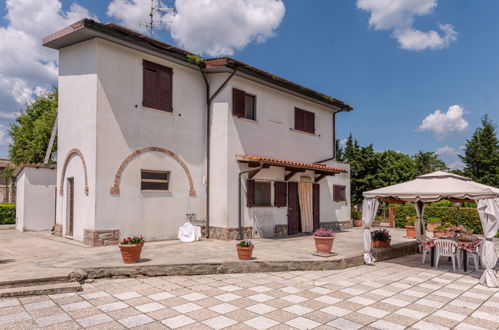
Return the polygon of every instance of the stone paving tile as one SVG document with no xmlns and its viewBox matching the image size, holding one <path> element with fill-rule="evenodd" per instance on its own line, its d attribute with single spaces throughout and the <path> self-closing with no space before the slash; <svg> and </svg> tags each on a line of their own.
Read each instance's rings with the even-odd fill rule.
<svg viewBox="0 0 499 330">
<path fill-rule="evenodd" d="M 477 283 L 476 275 L 450 272 L 448 265 L 438 270 L 429 269 L 428 264 L 420 266 L 420 256 L 416 255 L 378 263 L 373 267 L 361 266 L 343 270 L 238 274 L 217 274 L 205 276 L 182 276 L 124 279 L 100 279 L 84 285 L 84 292 L 78 293 L 0 300 L 0 328 L 35 328 L 44 325 L 58 329 L 68 329 L 84 327 L 99 329 L 122 329 L 128 327 L 136 327 L 140 329 L 163 329 L 167 328 L 190 329 L 288 329 L 292 328 L 343 329 L 448 329 L 499 329 L 499 290 L 486 288 Z"/>
</svg>

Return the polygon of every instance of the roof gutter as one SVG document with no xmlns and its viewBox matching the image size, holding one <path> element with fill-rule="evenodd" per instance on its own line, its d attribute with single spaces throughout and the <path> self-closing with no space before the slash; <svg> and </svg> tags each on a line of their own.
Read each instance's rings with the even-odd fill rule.
<svg viewBox="0 0 499 330">
<path fill-rule="evenodd" d="M 210 215 L 210 183 L 211 155 L 210 151 L 211 147 L 211 106 L 216 96 L 222 91 L 237 72 L 237 67 L 234 67 L 231 73 L 225 80 L 218 88 L 213 95 L 210 96 L 210 85 L 206 75 L 206 72 L 204 66 L 204 62 L 200 62 L 199 66 L 206 88 L 206 101 L 207 123 L 206 131 L 207 133 L 206 140 L 207 138 L 206 149 L 206 207 L 205 205 L 206 213 L 205 237 L 209 239 Z"/>
</svg>

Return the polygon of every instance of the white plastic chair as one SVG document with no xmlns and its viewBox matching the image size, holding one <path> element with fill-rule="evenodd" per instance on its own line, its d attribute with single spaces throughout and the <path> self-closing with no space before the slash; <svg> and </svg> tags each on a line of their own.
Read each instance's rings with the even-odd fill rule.
<svg viewBox="0 0 499 330">
<path fill-rule="evenodd" d="M 428 248 L 429 249 L 425 249 L 426 244 L 429 240 L 429 239 L 426 235 L 422 235 L 421 238 L 422 242 L 421 246 L 422 260 L 423 265 L 425 263 L 426 255 L 430 254 L 431 250 Z"/>
<path fill-rule="evenodd" d="M 475 270 L 479 270 L 480 268 L 479 257 L 481 249 L 481 243 L 475 247 L 475 248 L 473 252 L 468 252 L 468 257 L 466 261 L 467 265 L 466 263 L 467 267 L 469 263 L 468 263 L 470 258 L 473 258 Z"/>
<path fill-rule="evenodd" d="M 453 266 L 453 270 L 456 271 L 456 258 L 457 260 L 458 268 L 460 268 L 459 247 L 455 241 L 443 239 L 439 239 L 434 243 L 436 243 L 435 250 L 435 269 L 438 268 L 439 258 L 442 256 L 447 257 L 451 257 L 452 262 Z"/>
</svg>

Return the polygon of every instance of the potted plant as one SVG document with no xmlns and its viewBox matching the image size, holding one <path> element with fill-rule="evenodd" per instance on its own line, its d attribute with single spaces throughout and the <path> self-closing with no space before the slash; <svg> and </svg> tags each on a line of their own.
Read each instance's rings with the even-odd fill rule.
<svg viewBox="0 0 499 330">
<path fill-rule="evenodd" d="M 125 238 L 120 242 L 119 247 L 121 252 L 122 258 L 124 263 L 136 263 L 139 261 L 143 245 L 144 245 L 144 240 L 142 236 L 134 236 L 132 237 Z"/>
<path fill-rule="evenodd" d="M 391 240 L 391 235 L 390 235 L 388 230 L 384 229 L 376 230 L 372 232 L 371 231 L 372 247 L 375 248 L 386 248 L 390 246 Z"/>
<path fill-rule="evenodd" d="M 427 230 L 429 231 L 433 231 L 434 229 L 435 228 L 441 226 L 441 219 L 437 217 L 429 217 L 427 221 Z"/>
<path fill-rule="evenodd" d="M 315 231 L 313 235 L 315 243 L 317 253 L 319 253 L 330 254 L 332 249 L 333 243 L 335 236 L 332 230 L 321 228 L 320 228 Z"/>
<path fill-rule="evenodd" d="M 238 258 L 241 260 L 250 260 L 252 256 L 252 252 L 254 247 L 254 244 L 249 240 L 243 240 L 236 244 L 236 246 L 238 254 Z"/>
<path fill-rule="evenodd" d="M 441 225 L 439 226 L 434 228 L 433 230 L 433 234 L 434 238 L 438 238 L 446 235 L 447 229 L 448 228 L 442 225 Z"/>
<path fill-rule="evenodd" d="M 362 218 L 362 214 L 360 211 L 353 209 L 352 208 L 351 215 L 353 220 L 352 220 L 354 228 L 355 227 L 362 227 L 363 223 L 361 219 Z"/>
<path fill-rule="evenodd" d="M 410 216 L 406 217 L 406 226 L 405 224 L 406 232 L 406 236 L 410 238 L 416 238 L 416 231 L 414 225 L 416 218 L 414 217 L 408 217 Z"/>
</svg>

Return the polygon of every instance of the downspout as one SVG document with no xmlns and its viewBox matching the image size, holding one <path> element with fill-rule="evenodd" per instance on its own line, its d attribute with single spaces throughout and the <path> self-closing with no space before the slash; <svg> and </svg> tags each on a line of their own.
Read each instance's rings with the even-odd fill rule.
<svg viewBox="0 0 499 330">
<path fill-rule="evenodd" d="M 207 134 L 206 167 L 207 171 L 206 178 L 206 213 L 205 236 L 207 238 L 209 238 L 209 234 L 210 220 L 209 216 L 210 212 L 210 171 L 210 158 L 211 136 L 211 105 L 214 99 L 223 89 L 236 73 L 238 67 L 235 67 L 230 75 L 221 85 L 210 98 L 210 85 L 207 78 L 206 73 L 204 69 L 204 64 L 202 61 L 199 66 L 206 88 L 206 99 L 207 121 Z"/>
<path fill-rule="evenodd" d="M 332 121 L 332 143 L 333 141 L 332 150 L 332 157 L 327 158 L 319 161 L 314 162 L 315 164 L 320 163 L 321 163 L 332 160 L 336 160 L 337 156 L 336 143 L 336 114 L 345 111 L 345 107 L 343 106 L 342 106 L 339 111 L 337 111 L 333 112 Z"/>
<path fill-rule="evenodd" d="M 262 169 L 263 165 L 258 166 L 258 167 L 246 170 L 239 172 L 238 181 L 238 235 L 237 240 L 241 240 L 243 239 L 242 218 L 242 209 L 241 205 L 242 201 L 242 185 L 241 183 L 242 175 L 249 172 L 258 171 Z"/>
</svg>

